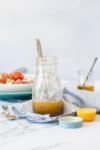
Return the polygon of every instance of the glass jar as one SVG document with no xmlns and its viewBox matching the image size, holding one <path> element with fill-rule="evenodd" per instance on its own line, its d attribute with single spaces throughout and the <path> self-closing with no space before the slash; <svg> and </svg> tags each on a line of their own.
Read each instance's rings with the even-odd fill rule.
<svg viewBox="0 0 100 150">
<path fill-rule="evenodd" d="M 59 115 L 63 113 L 63 107 L 64 107 L 61 85 L 57 72 L 57 58 L 55 57 L 43 57 L 38 59 L 38 66 L 37 77 L 36 82 L 33 88 L 32 95 L 32 106 L 33 112 L 41 114 L 50 114 L 52 116 Z"/>
<path fill-rule="evenodd" d="M 86 78 L 88 73 L 88 71 L 84 70 L 83 71 L 82 69 L 78 71 L 78 84 L 77 88 L 81 90 L 94 91 L 94 72 L 92 72 L 89 76 L 88 80 L 87 81 Z M 86 80 L 86 83 L 85 81 Z"/>
</svg>

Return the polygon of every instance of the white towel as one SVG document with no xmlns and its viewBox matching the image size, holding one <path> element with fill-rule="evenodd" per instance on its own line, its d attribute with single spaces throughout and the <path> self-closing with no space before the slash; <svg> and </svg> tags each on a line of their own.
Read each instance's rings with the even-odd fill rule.
<svg viewBox="0 0 100 150">
<path fill-rule="evenodd" d="M 74 104 L 79 107 L 92 107 L 97 109 L 97 111 L 100 111 L 100 82 L 95 82 L 95 90 L 92 92 L 84 90 L 79 90 L 76 88 L 76 84 L 74 84 L 71 86 L 70 86 L 67 84 L 64 85 L 65 87 L 63 91 L 63 95 L 65 100 L 70 103 Z"/>
</svg>

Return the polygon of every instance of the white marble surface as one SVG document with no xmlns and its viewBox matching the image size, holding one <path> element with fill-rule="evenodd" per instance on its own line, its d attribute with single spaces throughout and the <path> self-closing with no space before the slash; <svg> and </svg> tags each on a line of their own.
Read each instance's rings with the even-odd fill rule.
<svg viewBox="0 0 100 150">
<path fill-rule="evenodd" d="M 0 115 L 0 150 L 67 150 L 65 149 L 72 150 L 84 150 L 82 149 L 89 150 L 87 149 L 96 150 L 94 149 L 99 150 L 100 148 L 100 115 L 97 116 L 94 122 L 84 123 L 82 128 L 76 129 L 65 129 L 61 128 L 56 124 L 47 125 L 41 124 L 34 124 L 30 123 L 26 120 L 9 120 L 6 118 L 1 114 Z"/>
<path fill-rule="evenodd" d="M 96 120 L 94 122 L 88 123 L 84 123 L 82 128 L 78 129 L 65 129 L 61 128 L 57 125 L 56 125 L 49 127 L 42 125 L 41 126 L 37 124 L 36 125 L 28 123 L 27 121 L 23 120 L 10 121 L 5 119 L 4 117 L 0 116 L 0 150 L 44 150 L 67 150 L 65 149 L 72 150 L 84 150 L 82 149 L 89 150 L 87 149 L 96 150 L 94 149 L 99 150 L 100 148 L 100 134 L 99 136 L 100 130 L 100 116 L 97 116 Z"/>
</svg>

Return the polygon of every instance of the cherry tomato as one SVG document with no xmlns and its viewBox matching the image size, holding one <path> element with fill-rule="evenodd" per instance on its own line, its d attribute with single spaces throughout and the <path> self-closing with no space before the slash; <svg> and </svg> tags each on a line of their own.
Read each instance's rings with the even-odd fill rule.
<svg viewBox="0 0 100 150">
<path fill-rule="evenodd" d="M 17 72 L 14 72 L 10 74 L 9 75 L 10 78 L 14 80 L 19 80 L 17 79 L 23 80 L 24 78 L 23 74 L 21 72 L 15 71 Z"/>
<path fill-rule="evenodd" d="M 0 83 L 1 83 L 5 84 L 6 82 L 6 78 L 3 77 L 1 73 L 0 75 Z"/>
<path fill-rule="evenodd" d="M 0 79 L 0 83 L 1 83 L 5 84 L 6 82 L 6 80 Z"/>
</svg>

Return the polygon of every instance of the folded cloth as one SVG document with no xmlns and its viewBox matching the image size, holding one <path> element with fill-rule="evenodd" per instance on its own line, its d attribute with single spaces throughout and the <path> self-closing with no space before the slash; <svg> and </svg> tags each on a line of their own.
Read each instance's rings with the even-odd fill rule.
<svg viewBox="0 0 100 150">
<path fill-rule="evenodd" d="M 50 117 L 50 115 L 46 114 L 48 115 L 42 115 L 31 113 L 27 113 L 27 120 L 34 123 L 49 123 L 56 122 L 57 121 L 57 117 Z"/>
<path fill-rule="evenodd" d="M 95 91 L 91 92 L 83 90 L 78 90 L 78 89 L 74 87 L 75 88 L 71 87 L 67 87 L 66 89 L 66 86 L 63 90 L 63 96 L 64 100 L 75 105 L 79 107 L 91 107 L 96 108 L 97 111 L 100 111 L 100 99 L 99 101 L 100 97 L 100 86 L 97 86 L 97 84 L 95 84 Z"/>
<path fill-rule="evenodd" d="M 28 112 L 32 113 L 32 100 L 27 100 L 29 101 L 25 101 L 21 102 L 23 101 L 15 103 L 11 102 L 4 101 L 0 101 L 0 110 L 1 114 L 3 111 L 7 111 L 11 113 L 13 113 L 12 107 L 14 106 L 15 107 L 19 109 L 17 110 L 20 110 L 22 112 Z M 7 109 L 4 109 L 5 108 Z"/>
<path fill-rule="evenodd" d="M 71 91 L 66 88 L 64 88 L 63 91 L 63 98 L 64 100 L 69 102 L 79 107 L 85 107 L 86 104 L 85 103 L 83 98 L 82 98 L 74 92 Z M 70 96 L 70 98 L 67 97 Z"/>
<path fill-rule="evenodd" d="M 14 113 L 17 119 L 18 118 L 25 118 L 29 121 L 35 123 L 47 123 L 51 122 L 49 123 L 57 121 L 57 117 L 50 117 L 50 115 L 49 114 L 43 115 L 33 113 L 29 112 L 22 111 L 17 108 L 16 106 L 12 106 L 12 110 Z"/>
</svg>

